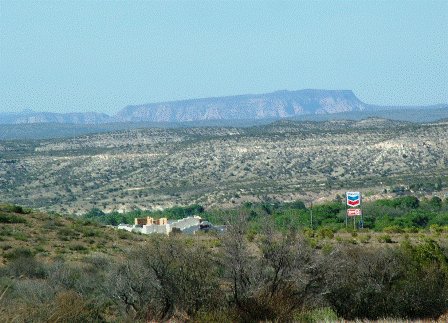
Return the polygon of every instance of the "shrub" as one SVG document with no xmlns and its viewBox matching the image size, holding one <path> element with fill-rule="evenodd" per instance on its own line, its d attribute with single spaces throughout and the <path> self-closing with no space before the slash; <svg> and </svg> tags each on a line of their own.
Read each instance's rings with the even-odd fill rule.
<svg viewBox="0 0 448 323">
<path fill-rule="evenodd" d="M 367 234 L 369 235 L 361 235 L 359 238 L 359 240 L 360 242 L 365 244 L 369 242 L 371 238 L 371 235 Z"/>
<path fill-rule="evenodd" d="M 19 223 L 26 223 L 26 219 L 23 218 L 13 214 L 0 214 L 0 223 L 6 223 L 10 224 Z"/>
<path fill-rule="evenodd" d="M 118 230 L 117 233 L 119 238 L 122 239 L 130 239 L 132 238 L 130 233 L 125 230 Z"/>
<path fill-rule="evenodd" d="M 12 235 L 13 238 L 20 241 L 27 241 L 28 239 L 27 237 L 23 232 L 19 231 L 15 231 Z"/>
<path fill-rule="evenodd" d="M 333 239 L 334 237 L 334 233 L 331 229 L 327 228 L 324 228 L 322 227 L 317 230 L 317 236 L 321 238 Z"/>
<path fill-rule="evenodd" d="M 12 205 L 8 204 L 6 205 L 0 205 L 0 210 L 11 213 L 17 213 L 22 214 L 29 213 L 28 209 L 26 212 L 23 208 L 23 207 L 16 205 Z"/>
<path fill-rule="evenodd" d="M 389 234 L 385 234 L 378 237 L 378 242 L 383 243 L 393 243 L 393 241 Z"/>
<path fill-rule="evenodd" d="M 433 196 L 429 202 L 430 205 L 435 208 L 441 208 L 442 206 L 442 200 L 441 198 L 437 196 Z"/>
<path fill-rule="evenodd" d="M 430 227 L 430 232 L 435 233 L 437 233 L 438 234 L 443 232 L 443 228 L 440 225 L 436 224 L 431 224 Z"/>
<path fill-rule="evenodd" d="M 383 232 L 388 233 L 403 233 L 404 231 L 403 229 L 396 225 L 391 225 L 393 226 L 388 226 L 384 228 L 383 227 Z"/>
<path fill-rule="evenodd" d="M 4 257 L 9 260 L 13 260 L 21 257 L 28 258 L 32 257 L 33 256 L 33 252 L 29 248 L 25 248 L 19 247 L 5 254 Z"/>
<path fill-rule="evenodd" d="M 301 312 L 295 315 L 294 320 L 294 321 L 301 322 L 307 322 L 311 323 L 318 322 L 333 322 L 340 321 L 340 319 L 335 311 L 330 307 L 323 307 L 325 308 L 320 308 L 305 312 Z"/>
<path fill-rule="evenodd" d="M 41 278 L 45 278 L 47 273 L 44 265 L 36 260 L 33 256 L 21 256 L 12 260 L 8 264 L 7 269 L 12 276 L 18 277 Z"/>
<path fill-rule="evenodd" d="M 86 251 L 87 249 L 83 244 L 75 243 L 77 244 L 73 244 L 69 246 L 69 249 L 75 251 Z"/>
<path fill-rule="evenodd" d="M 59 238 L 64 241 L 68 241 L 72 239 L 75 239 L 79 237 L 79 234 L 75 231 L 69 228 L 64 227 L 60 229 L 59 229 L 57 233 Z"/>
<path fill-rule="evenodd" d="M 420 318 L 436 318 L 446 311 L 448 307 L 448 296 L 447 261 L 440 248 L 434 241 L 427 241 L 414 246 L 407 242 L 400 248 L 367 249 L 363 247 L 346 247 L 327 258 L 324 284 L 328 289 L 327 299 L 339 315 L 346 319 L 352 320 L 356 318 L 375 320 L 386 317 L 415 319 Z"/>
</svg>

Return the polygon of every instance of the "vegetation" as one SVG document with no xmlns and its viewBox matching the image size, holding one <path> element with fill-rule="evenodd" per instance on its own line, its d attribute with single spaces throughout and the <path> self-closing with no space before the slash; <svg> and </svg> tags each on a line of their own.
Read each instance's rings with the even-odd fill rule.
<svg viewBox="0 0 448 323">
<path fill-rule="evenodd" d="M 121 223 L 129 224 L 133 224 L 135 218 L 139 217 L 143 217 L 150 216 L 157 219 L 162 217 L 166 217 L 174 220 L 179 219 L 190 216 L 198 215 L 202 215 L 204 212 L 204 208 L 200 205 L 192 205 L 185 207 L 177 207 L 169 208 L 165 210 L 161 211 L 145 211 L 138 209 L 128 212 L 121 213 L 117 212 L 105 213 L 98 208 L 94 208 L 90 210 L 90 211 L 83 215 L 84 218 L 89 219 L 96 220 L 104 224 L 117 225 Z"/>
<path fill-rule="evenodd" d="M 20 214 L 11 209 L 3 213 L 26 219 L 25 223 L 2 223 L 0 235 L 0 253 L 3 263 L 0 267 L 0 321 L 37 322 L 57 321 L 62 322 L 141 322 L 175 320 L 179 321 L 208 322 L 302 321 L 313 322 L 348 319 L 436 319 L 448 312 L 448 232 L 440 228 L 428 227 L 426 232 L 390 233 L 377 233 L 373 231 L 335 232 L 330 228 L 339 221 L 340 202 L 313 206 L 319 228 L 314 229 L 289 225 L 279 230 L 278 212 L 292 210 L 308 212 L 300 202 L 283 205 L 271 205 L 246 204 L 237 212 L 221 213 L 228 229 L 221 235 L 200 233 L 193 236 L 178 234 L 170 236 L 154 235 L 146 236 L 116 230 L 100 225 L 96 221 L 35 212 Z M 399 204 L 395 201 L 374 201 L 371 207 L 396 209 L 406 215 L 425 210 L 432 205 L 431 200 L 408 204 L 411 199 L 401 199 Z M 383 237 L 389 234 L 393 243 L 380 243 L 372 237 Z M 327 212 L 334 223 L 320 219 L 320 212 Z M 190 207 L 193 213 L 210 214 L 197 207 Z M 13 236 L 20 230 L 27 240 L 17 239 Z M 447 206 L 443 202 L 438 212 Z"/>
<path fill-rule="evenodd" d="M 346 214 L 345 200 L 337 196 L 334 201 L 317 204 L 307 208 L 303 202 L 299 201 L 284 203 L 273 201 L 267 201 L 263 203 L 245 203 L 241 206 L 224 211 L 217 209 L 205 209 L 199 205 L 169 208 L 163 211 L 145 211 L 137 209 L 131 212 L 120 213 L 116 212 L 106 214 L 98 209 L 93 209 L 83 216 L 87 219 L 93 219 L 105 224 L 116 225 L 120 223 L 133 224 L 135 217 L 151 216 L 155 218 L 166 217 L 170 219 L 177 219 L 188 216 L 197 215 L 215 224 L 224 224 L 229 214 L 234 215 L 242 214 L 246 215 L 251 230 L 255 232 L 259 231 L 266 219 L 273 219 L 276 229 L 281 231 L 289 228 L 300 229 L 311 226 L 311 215 L 313 219 L 313 228 L 326 235 L 339 230 L 346 230 Z M 448 200 L 443 201 L 437 196 L 420 201 L 417 197 L 409 195 L 388 199 L 380 199 L 375 201 L 363 203 L 363 228 L 390 233 L 416 232 L 420 230 L 448 230 Z M 357 217 L 357 227 L 360 227 L 360 217 Z M 349 229 L 353 227 L 351 218 Z"/>
<path fill-rule="evenodd" d="M 0 141 L 0 195 L 2 200 L 63 213 L 83 214 L 96 207 L 105 212 L 168 208 L 177 205 L 199 204 L 207 208 L 229 208 L 248 202 L 264 203 L 267 197 L 281 201 L 290 200 L 305 200 L 308 204 L 317 196 L 332 196 L 350 187 L 371 191 L 374 195 L 386 197 L 392 194 L 415 194 L 419 197 L 437 192 L 445 192 L 448 185 L 448 124 L 443 122 L 428 124 L 415 124 L 379 119 L 368 119 L 357 121 L 295 122 L 286 120 L 267 125 L 243 128 L 229 127 L 209 127 L 166 129 L 131 129 L 127 131 L 114 131 L 60 139 Z M 362 143 L 355 151 L 348 144 L 354 139 Z"/>
</svg>

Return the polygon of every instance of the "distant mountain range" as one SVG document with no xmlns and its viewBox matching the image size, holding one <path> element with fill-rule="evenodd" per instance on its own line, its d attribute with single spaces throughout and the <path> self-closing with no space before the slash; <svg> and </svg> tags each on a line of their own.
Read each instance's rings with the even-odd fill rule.
<svg viewBox="0 0 448 323">
<path fill-rule="evenodd" d="M 0 124 L 60 123 L 69 124 L 100 124 L 122 122 L 180 123 L 191 122 L 241 120 L 273 120 L 285 118 L 295 118 L 305 116 L 320 116 L 334 114 L 354 115 L 361 114 L 365 116 L 384 116 L 384 111 L 411 110 L 422 110 L 429 111 L 433 110 L 448 109 L 448 105 L 443 104 L 427 106 L 379 106 L 367 104 L 358 99 L 351 90 L 322 90 L 308 89 L 295 91 L 279 91 L 271 93 L 252 95 L 244 95 L 195 99 L 127 106 L 112 116 L 102 113 L 89 112 L 85 113 L 57 113 L 26 111 L 19 113 L 0 113 Z"/>
<path fill-rule="evenodd" d="M 0 113 L 0 124 L 25 124 L 48 123 L 75 124 L 100 124 L 114 122 L 114 118 L 106 114 L 93 112 L 80 113 L 63 113 L 41 112 L 37 112 L 29 110 L 17 113 Z"/>
</svg>

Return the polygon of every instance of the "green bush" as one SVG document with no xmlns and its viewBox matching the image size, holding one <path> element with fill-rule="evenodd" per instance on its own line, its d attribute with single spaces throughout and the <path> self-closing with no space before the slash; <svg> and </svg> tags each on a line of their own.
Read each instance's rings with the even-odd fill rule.
<svg viewBox="0 0 448 323">
<path fill-rule="evenodd" d="M 0 214 L 0 223 L 6 223 L 11 224 L 20 223 L 24 223 L 28 222 L 23 218 L 19 216 L 12 214 L 6 214 L 2 213 L 4 214 Z"/>
<path fill-rule="evenodd" d="M 30 258 L 34 255 L 31 249 L 19 247 L 19 248 L 14 249 L 6 253 L 4 256 L 6 259 L 11 260 L 17 259 L 22 257 L 26 258 Z"/>
<path fill-rule="evenodd" d="M 76 243 L 69 246 L 70 251 L 71 250 L 76 251 L 86 251 L 87 249 L 87 247 L 82 244 L 78 243 Z"/>
<path fill-rule="evenodd" d="M 397 225 L 391 225 L 393 226 L 388 226 L 384 228 L 383 229 L 382 231 L 386 233 L 402 233 L 405 231 Z"/>
<path fill-rule="evenodd" d="M 28 238 L 23 232 L 19 231 L 15 231 L 11 236 L 15 239 L 21 241 L 27 241 L 28 239 Z"/>
<path fill-rule="evenodd" d="M 301 322 L 317 323 L 320 322 L 332 322 L 341 321 L 336 312 L 330 307 L 326 307 L 322 308 L 318 308 L 310 311 L 304 312 L 300 312 L 294 316 L 294 321 Z"/>
<path fill-rule="evenodd" d="M 317 236 L 324 239 L 325 238 L 329 239 L 333 239 L 334 237 L 334 233 L 331 229 L 322 227 L 317 230 Z"/>
<path fill-rule="evenodd" d="M 359 240 L 360 242 L 365 244 L 369 242 L 371 238 L 371 235 L 367 234 L 368 235 L 361 235 L 359 236 Z"/>
<path fill-rule="evenodd" d="M 391 237 L 387 234 L 385 234 L 378 237 L 378 242 L 383 243 L 393 243 L 393 241 Z"/>
<path fill-rule="evenodd" d="M 6 205 L 0 205 L 0 211 L 3 211 L 11 213 L 15 213 L 24 214 L 29 213 L 29 210 L 24 210 L 23 207 L 16 205 L 12 204 L 8 204 Z"/>
</svg>

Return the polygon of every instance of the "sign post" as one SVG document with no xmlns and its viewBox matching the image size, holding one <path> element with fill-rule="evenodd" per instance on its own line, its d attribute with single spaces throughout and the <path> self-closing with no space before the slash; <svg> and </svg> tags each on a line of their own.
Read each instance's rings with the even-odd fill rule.
<svg viewBox="0 0 448 323">
<path fill-rule="evenodd" d="M 363 222 L 361 206 L 361 193 L 359 192 L 346 192 L 346 228 L 348 225 L 348 217 L 353 217 L 353 222 L 354 230 L 356 230 L 356 216 L 361 216 L 361 226 L 363 229 Z"/>
<path fill-rule="evenodd" d="M 312 230 L 313 228 L 313 214 L 312 207 L 313 209 L 313 204 L 311 201 L 310 206 L 310 224 Z"/>
</svg>

